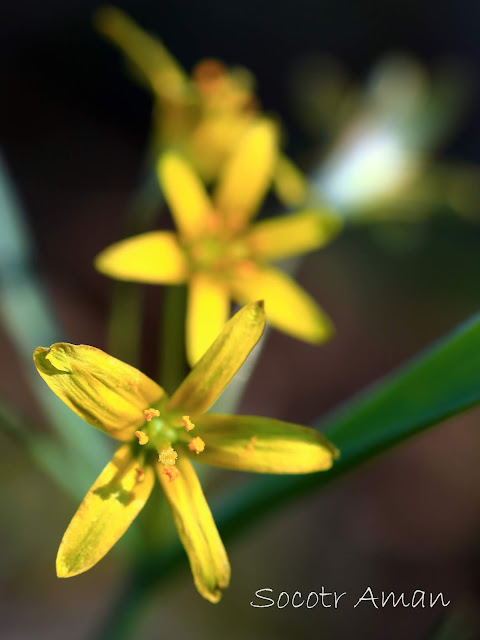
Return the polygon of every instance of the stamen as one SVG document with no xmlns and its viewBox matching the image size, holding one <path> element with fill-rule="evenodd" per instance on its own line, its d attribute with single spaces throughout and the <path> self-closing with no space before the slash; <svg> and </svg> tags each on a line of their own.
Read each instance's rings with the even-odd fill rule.
<svg viewBox="0 0 480 640">
<path fill-rule="evenodd" d="M 198 454 L 204 451 L 205 447 L 205 443 L 201 438 L 197 436 L 192 439 L 188 446 L 189 450 L 194 451 Z"/>
<path fill-rule="evenodd" d="M 172 448 L 168 448 L 161 451 L 158 458 L 161 463 L 167 466 L 171 466 L 175 465 L 176 460 L 178 456 L 177 452 Z"/>
<path fill-rule="evenodd" d="M 143 482 L 145 478 L 145 473 L 141 468 L 137 468 L 135 469 L 136 473 L 136 481 L 139 482 Z"/>
<path fill-rule="evenodd" d="M 252 276 L 255 272 L 255 264 L 253 261 L 245 259 L 238 262 L 236 266 L 236 271 L 238 276 L 243 277 L 248 277 Z"/>
<path fill-rule="evenodd" d="M 160 415 L 160 411 L 156 409 L 152 408 L 151 408 L 144 410 L 145 421 L 149 422 L 155 417 L 159 417 Z"/>
<path fill-rule="evenodd" d="M 205 220 L 205 227 L 206 231 L 214 234 L 220 230 L 222 225 L 222 220 L 219 214 L 215 211 L 210 211 Z"/>
<path fill-rule="evenodd" d="M 182 415 L 182 420 L 185 427 L 185 430 L 188 432 L 194 429 L 195 425 L 192 421 L 191 423 L 190 417 L 188 415 L 184 415 L 183 417 Z"/>
<path fill-rule="evenodd" d="M 162 473 L 168 476 L 170 482 L 174 481 L 179 475 L 179 473 L 178 469 L 174 466 L 166 466 L 162 469 Z"/>
<path fill-rule="evenodd" d="M 148 443 L 149 439 L 149 437 L 142 431 L 139 430 L 135 432 L 135 436 L 138 438 L 139 442 L 140 445 L 144 445 Z"/>
</svg>

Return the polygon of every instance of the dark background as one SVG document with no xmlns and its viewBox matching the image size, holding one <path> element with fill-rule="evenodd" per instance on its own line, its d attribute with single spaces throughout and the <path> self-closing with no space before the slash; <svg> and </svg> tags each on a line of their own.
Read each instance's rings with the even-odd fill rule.
<svg viewBox="0 0 480 640">
<path fill-rule="evenodd" d="M 212 607 L 196 596 L 186 569 L 153 599 L 137 638 L 280 638 L 320 636 L 329 640 L 427 639 L 440 611 L 402 609 L 378 611 L 347 606 L 341 610 L 253 610 L 248 606 L 256 589 L 269 586 L 276 591 L 347 590 L 352 601 L 368 587 L 410 593 L 415 589 L 443 591 L 454 607 L 478 611 L 480 509 L 478 500 L 480 439 L 478 410 L 427 433 L 321 494 L 312 496 L 281 512 L 228 546 L 234 578 L 221 606 Z M 6 159 L 26 210 L 37 247 L 38 268 L 46 278 L 51 298 L 71 341 L 105 347 L 105 323 L 111 284 L 93 270 L 92 259 L 99 250 L 120 237 L 123 215 L 139 179 L 150 119 L 150 97 L 126 75 L 121 56 L 91 28 L 91 13 L 99 3 L 78 0 L 67 2 L 2 2 L 0 20 L 1 77 L 0 136 Z M 332 246 L 305 260 L 299 278 L 336 321 L 338 338 L 320 350 L 272 332 L 242 410 L 307 423 L 404 360 L 478 310 L 480 228 L 476 225 L 443 215 L 428 222 L 414 250 L 392 254 L 361 227 L 347 232 Z M 214 56 L 250 68 L 256 76 L 263 106 L 280 114 L 289 132 L 289 150 L 297 157 L 311 145 L 292 114 L 287 80 L 298 59 L 314 51 L 336 55 L 360 82 L 382 54 L 401 49 L 429 64 L 446 57 L 457 57 L 471 77 L 472 94 L 464 122 L 441 156 L 480 163 L 479 109 L 480 3 L 464 0 L 436 2 L 296 1 L 191 2 L 119 2 L 140 24 L 157 33 L 188 70 L 201 57 Z M 2 437 L 2 525 L 0 637 L 20 639 L 89 638 L 117 593 L 123 565 L 110 555 L 90 573 L 65 582 L 56 580 L 53 570 L 56 548 L 74 507 Z M 8 337 L 0 331 L 2 396 L 34 415 L 36 410 Z M 455 636 L 455 640 L 480 637 L 478 630 Z"/>
</svg>

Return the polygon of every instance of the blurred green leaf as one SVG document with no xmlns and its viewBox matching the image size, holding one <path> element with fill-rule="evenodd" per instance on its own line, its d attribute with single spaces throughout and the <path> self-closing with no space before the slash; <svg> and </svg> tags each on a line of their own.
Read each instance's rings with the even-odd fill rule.
<svg viewBox="0 0 480 640">
<path fill-rule="evenodd" d="M 261 476 L 248 483 L 235 495 L 222 500 L 217 511 L 222 532 L 230 533 L 262 514 L 294 497 L 327 484 L 332 480 L 359 466 L 381 452 L 419 433 L 423 430 L 467 409 L 480 402 L 480 315 L 476 315 L 449 335 L 408 363 L 365 391 L 323 420 L 316 423 L 340 450 L 340 458 L 329 471 L 303 476 Z"/>
<path fill-rule="evenodd" d="M 53 464 L 50 475 L 55 476 L 71 491 L 80 497 L 91 480 L 109 457 L 109 451 L 104 440 L 100 434 L 86 425 L 47 389 L 35 370 L 32 358 L 34 348 L 39 345 L 47 346 L 66 337 L 56 322 L 48 296 L 41 281 L 33 267 L 33 252 L 32 245 L 21 207 L 3 160 L 0 155 L 0 320 L 21 361 L 33 391 L 50 425 L 58 435 L 57 443 L 50 442 L 48 448 L 55 451 L 54 457 L 42 455 L 46 449 L 42 446 L 36 449 L 43 462 L 44 469 Z M 5 424 L 3 419 L 0 425 Z"/>
<path fill-rule="evenodd" d="M 425 636 L 425 640 L 474 640 L 480 636 L 480 614 L 477 609 L 470 603 L 464 603 L 458 605 L 454 605 L 453 611 L 446 610 L 439 616 Z"/>
<path fill-rule="evenodd" d="M 245 526 L 256 522 L 274 509 L 312 490 L 325 486 L 334 479 L 342 476 L 383 451 L 480 402 L 480 315 L 476 315 L 468 322 L 408 363 L 365 391 L 321 422 L 327 436 L 340 448 L 341 456 L 330 471 L 300 476 L 259 476 L 246 483 L 233 494 L 228 492 L 215 502 L 213 512 L 223 539 L 240 534 Z M 151 586 L 166 580 L 173 569 L 185 559 L 181 546 L 177 541 L 168 548 L 159 549 L 155 557 L 151 553 L 134 568 L 132 583 L 135 589 L 127 589 L 117 607 L 115 622 L 119 637 L 127 637 L 128 626 L 118 613 L 125 605 L 125 611 L 130 611 L 137 593 L 144 595 Z"/>
</svg>

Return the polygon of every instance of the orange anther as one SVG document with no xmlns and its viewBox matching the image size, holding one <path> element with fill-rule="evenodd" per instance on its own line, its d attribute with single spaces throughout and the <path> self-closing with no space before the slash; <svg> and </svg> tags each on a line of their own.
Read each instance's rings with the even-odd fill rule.
<svg viewBox="0 0 480 640">
<path fill-rule="evenodd" d="M 152 408 L 151 408 L 144 410 L 145 421 L 149 422 L 155 417 L 159 417 L 160 415 L 160 411 L 156 409 Z"/>
<path fill-rule="evenodd" d="M 226 68 L 220 61 L 213 59 L 206 59 L 199 62 L 193 70 L 193 79 L 198 88 L 202 91 L 209 92 L 219 88 L 226 78 L 227 72 Z"/>
<path fill-rule="evenodd" d="M 184 415 L 183 417 L 182 415 L 182 420 L 185 427 L 185 430 L 188 432 L 194 429 L 195 425 L 195 424 L 191 422 L 190 418 L 188 415 Z"/>
<path fill-rule="evenodd" d="M 242 260 L 237 263 L 236 268 L 237 275 L 240 277 L 250 277 L 255 274 L 255 263 L 250 260 Z"/>
<path fill-rule="evenodd" d="M 140 445 L 144 445 L 149 442 L 149 437 L 142 431 L 139 430 L 135 432 L 135 435 L 138 439 Z"/>
<path fill-rule="evenodd" d="M 188 444 L 189 450 L 194 451 L 198 454 L 204 451 L 205 447 L 205 443 L 201 438 L 197 436 L 197 437 L 193 438 L 189 445 Z"/>
<path fill-rule="evenodd" d="M 162 473 L 168 476 L 170 482 L 174 481 L 179 475 L 179 473 L 178 469 L 174 466 L 166 466 L 162 469 Z"/>
</svg>

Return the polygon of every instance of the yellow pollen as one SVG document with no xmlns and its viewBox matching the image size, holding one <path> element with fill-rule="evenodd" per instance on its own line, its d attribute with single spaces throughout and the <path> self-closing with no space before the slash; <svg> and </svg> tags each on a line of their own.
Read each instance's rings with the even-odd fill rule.
<svg viewBox="0 0 480 640">
<path fill-rule="evenodd" d="M 152 408 L 151 408 L 144 410 L 145 421 L 149 422 L 155 417 L 159 417 L 160 415 L 160 411 L 156 409 Z"/>
<path fill-rule="evenodd" d="M 177 452 L 173 448 L 169 448 L 161 451 L 158 458 L 161 463 L 167 466 L 171 466 L 175 465 L 176 460 L 178 456 Z"/>
<path fill-rule="evenodd" d="M 198 454 L 204 451 L 205 447 L 205 443 L 204 442 L 201 438 L 197 436 L 192 439 L 188 446 L 189 450 L 194 451 Z"/>
<path fill-rule="evenodd" d="M 136 481 L 139 482 L 143 482 L 145 477 L 145 472 L 140 468 L 136 468 Z"/>
<path fill-rule="evenodd" d="M 144 445 L 149 442 L 149 437 L 142 431 L 139 430 L 135 432 L 135 435 L 138 439 L 140 445 Z"/>
<path fill-rule="evenodd" d="M 183 417 L 182 415 L 182 420 L 185 427 L 185 430 L 188 432 L 194 429 L 195 425 L 192 421 L 191 423 L 190 417 L 188 415 L 184 415 Z"/>
<path fill-rule="evenodd" d="M 178 469 L 174 466 L 165 466 L 162 471 L 162 473 L 168 476 L 170 482 L 174 481 L 179 475 L 179 473 Z"/>
</svg>

